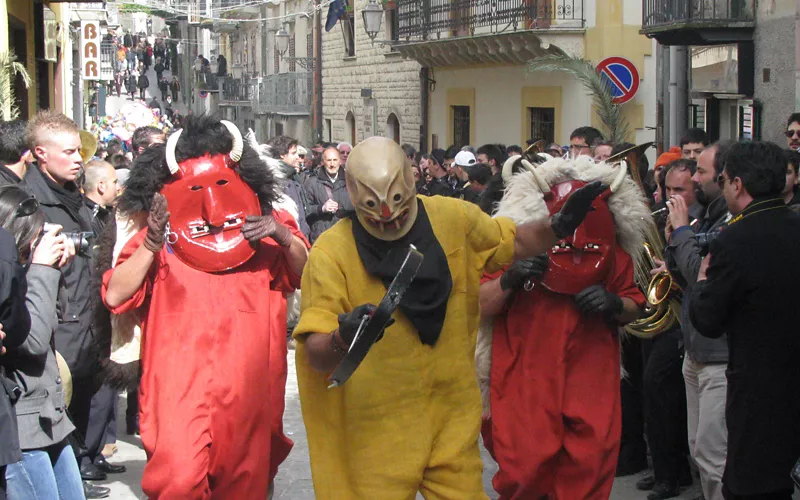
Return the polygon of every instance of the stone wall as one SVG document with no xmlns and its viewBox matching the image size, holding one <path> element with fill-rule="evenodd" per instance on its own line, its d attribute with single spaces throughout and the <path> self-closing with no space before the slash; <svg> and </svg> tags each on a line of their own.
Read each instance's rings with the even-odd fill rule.
<svg viewBox="0 0 800 500">
<path fill-rule="evenodd" d="M 372 135 L 387 136 L 387 120 L 392 112 L 400 122 L 400 142 L 418 147 L 421 121 L 420 114 L 420 91 L 419 74 L 420 66 L 416 61 L 404 60 L 399 54 L 392 52 L 389 46 L 380 46 L 379 42 L 373 46 L 364 29 L 361 10 L 367 4 L 367 0 L 354 0 L 355 26 L 355 55 L 348 58 L 340 20 L 330 32 L 325 33 L 323 28 L 322 53 L 323 116 L 325 127 L 322 137 L 336 141 L 351 141 L 350 131 L 345 118 L 350 111 L 354 114 L 356 126 L 356 143 Z M 372 96 L 377 107 L 375 130 L 371 130 L 372 110 L 369 102 L 361 96 L 362 89 L 372 89 Z M 376 40 L 386 40 L 385 20 Z M 323 27 L 327 11 L 323 10 Z M 326 128 L 330 119 L 330 131 Z"/>
</svg>

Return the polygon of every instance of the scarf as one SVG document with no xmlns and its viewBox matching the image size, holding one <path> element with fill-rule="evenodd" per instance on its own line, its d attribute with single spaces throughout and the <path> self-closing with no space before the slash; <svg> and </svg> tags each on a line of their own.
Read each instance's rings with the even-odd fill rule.
<svg viewBox="0 0 800 500">
<path fill-rule="evenodd" d="M 369 274 L 381 279 L 387 288 L 399 271 L 407 252 L 408 245 L 413 244 L 424 256 L 423 262 L 414 280 L 400 302 L 399 308 L 413 324 L 423 344 L 433 346 L 439 338 L 445 318 L 447 305 L 452 287 L 452 279 L 445 254 L 434 233 L 422 201 L 417 199 L 419 209 L 417 219 L 408 234 L 396 241 L 386 241 L 375 238 L 366 231 L 355 215 L 351 216 L 354 237 L 359 256 Z"/>
<path fill-rule="evenodd" d="M 66 206 L 76 219 L 79 220 L 79 214 L 83 204 L 83 197 L 74 182 L 67 182 L 63 187 L 50 178 L 48 175 L 44 174 L 42 176 L 48 186 L 62 204 Z"/>
</svg>

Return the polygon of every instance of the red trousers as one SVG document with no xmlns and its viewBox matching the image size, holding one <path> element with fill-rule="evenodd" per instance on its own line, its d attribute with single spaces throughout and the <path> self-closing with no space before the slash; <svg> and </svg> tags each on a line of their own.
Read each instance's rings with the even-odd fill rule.
<svg viewBox="0 0 800 500">
<path fill-rule="evenodd" d="M 564 500 L 608 499 L 614 480 L 621 430 L 619 345 L 615 330 L 599 315 L 580 315 L 571 297 L 554 294 L 538 286 L 531 292 L 521 292 L 506 314 L 495 319 L 493 341 L 491 383 L 492 419 L 484 422 L 483 434 L 487 447 L 499 464 L 499 470 L 492 481 L 502 500 L 530 500 L 545 497 Z"/>
</svg>

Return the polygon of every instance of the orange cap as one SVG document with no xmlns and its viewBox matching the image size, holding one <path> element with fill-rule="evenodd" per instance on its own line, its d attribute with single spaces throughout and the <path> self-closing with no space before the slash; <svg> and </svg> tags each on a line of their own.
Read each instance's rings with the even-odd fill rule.
<svg viewBox="0 0 800 500">
<path fill-rule="evenodd" d="M 662 166 L 665 166 L 674 161 L 681 159 L 681 149 L 676 146 L 672 146 L 669 151 L 661 154 L 656 161 L 655 168 Z"/>
</svg>

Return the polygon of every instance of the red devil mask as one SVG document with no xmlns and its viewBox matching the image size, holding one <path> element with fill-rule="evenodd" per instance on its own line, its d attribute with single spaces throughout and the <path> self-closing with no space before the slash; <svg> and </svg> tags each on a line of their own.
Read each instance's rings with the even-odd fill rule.
<svg viewBox="0 0 800 500">
<path fill-rule="evenodd" d="M 615 245 L 615 227 L 612 214 L 606 201 L 612 193 L 608 190 L 593 201 L 591 210 L 582 223 L 573 234 L 560 241 L 548 251 L 551 262 L 540 283 L 553 292 L 575 295 L 590 286 L 604 282 L 608 276 L 613 263 L 613 252 Z M 551 215 L 560 211 L 570 194 L 587 183 L 572 180 L 560 183 L 552 187 L 550 191 L 544 198 Z"/>
<path fill-rule="evenodd" d="M 254 255 L 255 250 L 243 236 L 241 231 L 246 215 L 261 215 L 260 204 L 257 196 L 232 167 L 240 159 L 243 146 L 242 135 L 231 122 L 222 121 L 234 137 L 234 147 L 228 155 L 210 155 L 186 160 L 178 164 L 175 157 L 175 149 L 181 130 L 169 137 L 166 150 L 167 160 L 173 179 L 163 187 L 162 194 L 166 197 L 170 216 L 170 245 L 176 256 L 190 267 L 206 272 L 221 272 L 240 266 Z"/>
</svg>

